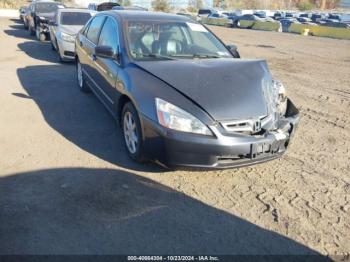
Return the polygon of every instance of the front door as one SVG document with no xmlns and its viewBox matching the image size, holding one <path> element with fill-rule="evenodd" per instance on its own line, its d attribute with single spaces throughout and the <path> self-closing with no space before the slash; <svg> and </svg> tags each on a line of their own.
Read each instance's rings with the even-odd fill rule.
<svg viewBox="0 0 350 262">
<path fill-rule="evenodd" d="M 115 105 L 117 100 L 119 96 L 116 87 L 116 83 L 120 67 L 118 59 L 96 57 L 95 61 L 96 79 L 96 83 L 99 87 L 105 99 L 108 104 L 109 109 L 115 112 Z M 111 46 L 115 54 L 119 53 L 119 42 L 118 25 L 115 19 L 111 17 L 108 17 L 104 24 L 99 37 L 98 45 L 103 46 Z"/>
</svg>

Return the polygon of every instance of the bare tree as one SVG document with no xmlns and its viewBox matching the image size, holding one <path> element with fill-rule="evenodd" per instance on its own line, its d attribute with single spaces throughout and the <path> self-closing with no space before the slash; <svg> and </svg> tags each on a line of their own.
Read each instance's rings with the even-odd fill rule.
<svg viewBox="0 0 350 262">
<path fill-rule="evenodd" d="M 189 0 L 188 5 L 188 6 L 187 10 L 190 12 L 196 12 L 203 7 L 203 1 L 201 0 Z"/>
<path fill-rule="evenodd" d="M 153 0 L 152 3 L 152 7 L 155 11 L 159 11 L 168 12 L 171 10 L 170 5 L 168 0 Z"/>
</svg>

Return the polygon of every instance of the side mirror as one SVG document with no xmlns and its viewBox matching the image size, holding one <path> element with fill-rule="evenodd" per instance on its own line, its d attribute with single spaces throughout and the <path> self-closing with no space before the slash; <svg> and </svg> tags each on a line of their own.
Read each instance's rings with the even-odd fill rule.
<svg viewBox="0 0 350 262">
<path fill-rule="evenodd" d="M 240 54 L 239 54 L 237 46 L 232 44 L 230 44 L 226 46 L 227 48 L 233 56 L 235 58 L 240 58 Z"/>
<path fill-rule="evenodd" d="M 114 59 L 118 59 L 119 54 L 115 52 L 114 51 L 112 47 L 108 46 L 96 46 L 95 49 L 95 55 L 98 57 Z"/>
</svg>

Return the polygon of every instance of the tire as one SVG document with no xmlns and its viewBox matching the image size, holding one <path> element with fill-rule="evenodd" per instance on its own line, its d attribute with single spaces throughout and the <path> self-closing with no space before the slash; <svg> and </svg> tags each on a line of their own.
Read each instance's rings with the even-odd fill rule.
<svg viewBox="0 0 350 262">
<path fill-rule="evenodd" d="M 130 101 L 124 105 L 122 112 L 121 123 L 121 127 L 124 140 L 125 147 L 128 154 L 131 159 L 137 162 L 141 163 L 145 161 L 143 150 L 142 131 L 139 116 L 136 109 Z"/>
<path fill-rule="evenodd" d="M 31 36 L 35 36 L 35 30 L 29 26 L 29 32 Z"/>
<path fill-rule="evenodd" d="M 59 47 L 57 41 L 56 42 L 57 49 L 56 49 L 59 59 L 60 62 L 62 63 L 66 62 L 65 61 L 61 55 Z"/>
<path fill-rule="evenodd" d="M 76 70 L 78 86 L 81 91 L 86 93 L 91 92 L 91 91 L 86 82 L 84 78 L 83 71 L 82 73 L 82 68 L 81 64 L 79 60 L 77 60 L 76 66 Z"/>
<path fill-rule="evenodd" d="M 44 33 L 40 32 L 40 27 L 37 26 L 36 31 L 35 30 L 37 41 L 38 39 L 41 43 L 42 42 L 46 40 L 46 35 Z"/>
<path fill-rule="evenodd" d="M 24 29 L 27 30 L 28 30 L 28 24 L 26 20 L 24 19 L 23 23 L 24 25 Z"/>
</svg>

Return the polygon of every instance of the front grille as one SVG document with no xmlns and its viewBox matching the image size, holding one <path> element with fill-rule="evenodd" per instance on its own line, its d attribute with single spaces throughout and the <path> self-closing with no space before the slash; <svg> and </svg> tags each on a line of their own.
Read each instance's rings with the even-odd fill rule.
<svg viewBox="0 0 350 262">
<path fill-rule="evenodd" d="M 67 56 L 74 57 L 75 55 L 75 53 L 70 51 L 64 51 L 64 55 Z"/>
<path fill-rule="evenodd" d="M 247 134 L 256 134 L 260 133 L 264 125 L 269 121 L 269 117 L 265 116 L 254 119 L 236 120 L 229 121 L 225 121 L 221 122 L 220 123 L 227 132 L 231 132 Z"/>
</svg>

